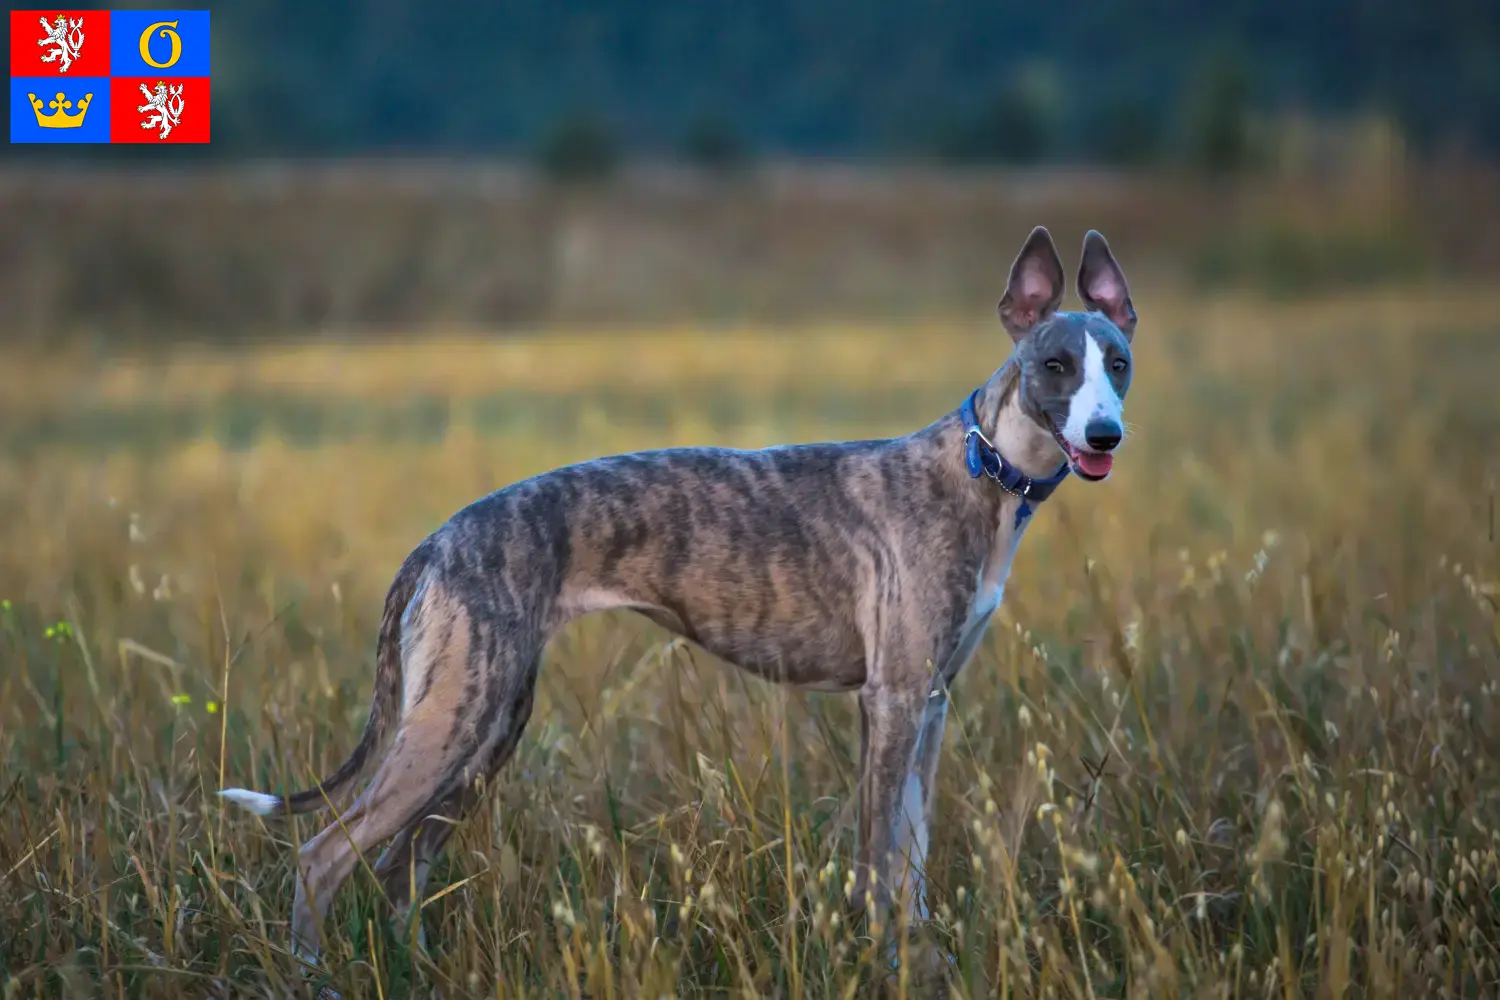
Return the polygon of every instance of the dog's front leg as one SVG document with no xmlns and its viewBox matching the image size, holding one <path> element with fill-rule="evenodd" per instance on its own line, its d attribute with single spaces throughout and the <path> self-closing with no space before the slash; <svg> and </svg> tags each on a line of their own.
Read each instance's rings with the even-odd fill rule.
<svg viewBox="0 0 1500 1000">
<path fill-rule="evenodd" d="M 912 892 L 910 866 L 904 858 L 897 856 L 897 849 L 907 837 L 903 835 L 904 799 L 921 728 L 927 686 L 897 680 L 872 678 L 861 691 L 862 741 L 859 792 L 859 842 L 855 866 L 854 907 L 865 908 L 869 920 L 880 921 L 897 891 L 904 900 Z"/>
<path fill-rule="evenodd" d="M 902 791 L 896 834 L 896 884 L 904 887 L 902 905 L 913 920 L 929 920 L 926 869 L 930 830 L 935 809 L 937 780 L 948 708 L 947 687 L 938 679 L 925 701 L 916 745 Z"/>
</svg>

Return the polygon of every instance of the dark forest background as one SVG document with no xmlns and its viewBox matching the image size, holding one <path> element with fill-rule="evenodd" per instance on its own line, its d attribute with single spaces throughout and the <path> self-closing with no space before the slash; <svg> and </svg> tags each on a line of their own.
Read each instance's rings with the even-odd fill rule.
<svg viewBox="0 0 1500 1000">
<path fill-rule="evenodd" d="M 150 344 L 447 326 L 488 331 L 540 324 L 987 312 L 1019 239 L 1040 222 L 1072 241 L 1090 226 L 1106 231 L 1150 281 L 1279 295 L 1491 279 L 1500 274 L 1500 2 L 1479 0 L 1398 3 L 1321 0 L 990 2 L 639 0 L 632 2 L 450 0 L 444 3 L 263 0 L 213 6 L 213 143 L 198 147 L 9 147 L 0 168 L 0 340 L 38 346 Z"/>
<path fill-rule="evenodd" d="M 1316 0 L 989 2 L 638 0 L 632 2 L 451 0 L 433 5 L 376 0 L 263 0 L 214 6 L 214 142 L 205 154 L 217 157 L 398 152 L 537 154 L 555 163 L 560 145 L 600 159 L 631 153 L 729 160 L 741 154 L 923 158 L 957 162 L 1138 161 L 1175 154 L 1221 166 L 1247 154 L 1236 116 L 1291 108 L 1332 115 L 1374 110 L 1393 119 L 1414 146 L 1500 150 L 1500 5 L 1490 0 L 1432 0 L 1423 3 Z"/>
</svg>

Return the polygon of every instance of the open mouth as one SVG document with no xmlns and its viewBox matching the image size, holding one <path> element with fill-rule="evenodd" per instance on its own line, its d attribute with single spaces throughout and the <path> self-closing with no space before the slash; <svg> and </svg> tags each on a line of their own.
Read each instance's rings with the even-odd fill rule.
<svg viewBox="0 0 1500 1000">
<path fill-rule="evenodd" d="M 1113 467 L 1113 454 L 1088 451 L 1067 447 L 1068 457 L 1074 472 L 1082 478 L 1091 481 L 1099 481 L 1107 478 Z"/>
<path fill-rule="evenodd" d="M 1067 455 L 1072 471 L 1082 479 L 1095 482 L 1105 480 L 1111 474 L 1114 457 L 1112 453 L 1091 451 L 1077 448 L 1070 444 L 1055 427 L 1051 428 L 1057 442 Z"/>
</svg>

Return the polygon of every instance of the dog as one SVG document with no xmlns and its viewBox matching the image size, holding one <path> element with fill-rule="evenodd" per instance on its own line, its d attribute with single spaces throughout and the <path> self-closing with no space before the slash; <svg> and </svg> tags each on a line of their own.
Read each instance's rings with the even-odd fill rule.
<svg viewBox="0 0 1500 1000">
<path fill-rule="evenodd" d="M 1132 376 L 1132 341 L 1137 319 L 1124 273 L 1099 232 L 1086 235 L 1076 281 L 1085 312 L 1059 311 L 1066 281 L 1049 231 L 1037 226 L 1015 259 L 997 311 L 1014 344 L 1007 360 L 955 410 L 903 438 L 741 449 L 689 447 L 617 455 L 566 466 L 508 486 L 463 508 L 408 554 L 389 589 L 378 634 L 375 691 L 366 727 L 352 755 L 318 787 L 283 797 L 233 787 L 218 794 L 265 817 L 321 809 L 379 761 L 370 782 L 339 820 L 301 846 L 291 924 L 293 953 L 316 964 L 327 907 L 366 852 L 390 842 L 373 867 L 402 922 L 421 901 L 430 865 L 488 778 L 512 756 L 532 710 L 539 661 L 549 637 L 581 614 L 626 607 L 761 678 L 817 691 L 858 692 L 861 722 L 854 894 L 855 908 L 902 906 L 914 921 L 928 918 L 924 870 L 950 686 L 984 636 L 1033 510 L 1071 474 L 1090 482 L 1106 479 L 1123 436 L 1122 407 Z"/>
</svg>

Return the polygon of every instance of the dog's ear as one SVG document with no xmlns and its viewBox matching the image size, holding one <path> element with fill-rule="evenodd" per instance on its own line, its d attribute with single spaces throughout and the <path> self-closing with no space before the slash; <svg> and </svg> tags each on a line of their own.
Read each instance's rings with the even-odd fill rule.
<svg viewBox="0 0 1500 1000">
<path fill-rule="evenodd" d="M 1062 300 L 1065 279 L 1062 264 L 1050 235 L 1045 227 L 1038 226 L 1033 230 L 1014 262 L 1010 272 L 1007 287 L 998 307 L 1000 319 L 1014 341 L 1018 343 L 1041 321 L 1056 312 Z"/>
<path fill-rule="evenodd" d="M 1132 339 L 1137 320 L 1126 279 L 1103 236 L 1096 231 L 1090 230 L 1085 236 L 1078 278 L 1079 296 L 1089 310 L 1103 313 L 1124 333 L 1128 341 Z"/>
</svg>

